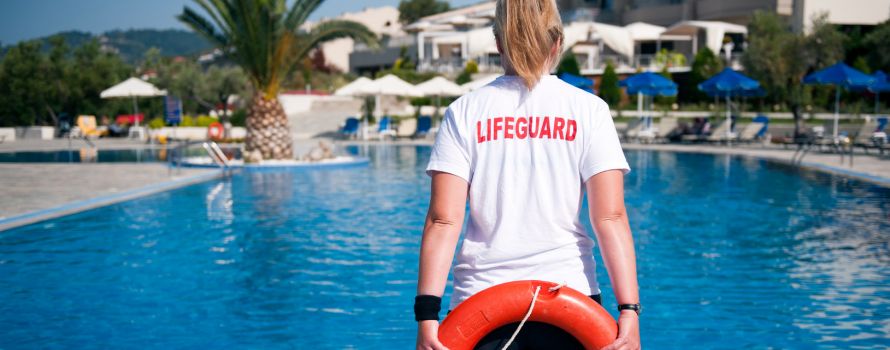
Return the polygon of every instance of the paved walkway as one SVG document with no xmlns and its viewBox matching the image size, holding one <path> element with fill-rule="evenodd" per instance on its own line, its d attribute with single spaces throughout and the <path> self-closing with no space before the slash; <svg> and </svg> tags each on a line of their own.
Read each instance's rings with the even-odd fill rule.
<svg viewBox="0 0 890 350">
<path fill-rule="evenodd" d="M 186 169 L 170 172 L 164 163 L 0 163 L 0 230 L 18 226 L 118 202 L 207 180 L 219 175 L 220 171 L 209 169 Z"/>
</svg>

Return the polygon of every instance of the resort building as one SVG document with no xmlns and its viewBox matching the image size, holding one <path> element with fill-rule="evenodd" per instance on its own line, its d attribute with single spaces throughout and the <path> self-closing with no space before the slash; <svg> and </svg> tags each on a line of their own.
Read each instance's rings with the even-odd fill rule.
<svg viewBox="0 0 890 350">
<path fill-rule="evenodd" d="M 378 36 L 386 38 L 399 37 L 403 37 L 404 33 L 399 18 L 399 12 L 397 8 L 390 6 L 383 6 L 385 7 L 367 8 L 358 12 L 346 12 L 333 19 L 354 21 L 364 25 Z M 328 64 L 343 72 L 350 71 L 350 61 L 349 57 L 357 45 L 352 38 L 342 38 L 324 43 L 321 47 Z M 308 30 L 318 23 L 323 22 L 330 19 L 322 19 L 317 22 L 306 22 L 301 29 Z"/>
<path fill-rule="evenodd" d="M 790 18 L 793 28 L 806 31 L 815 16 L 827 12 L 829 22 L 842 25 L 874 25 L 890 17 L 890 0 L 759 0 L 745 1 L 723 0 L 558 0 L 565 24 L 565 50 L 575 55 L 583 75 L 600 75 L 607 62 L 612 62 L 619 73 L 630 73 L 640 69 L 661 70 L 667 65 L 671 72 L 686 72 L 696 52 L 705 47 L 721 57 L 732 67 L 740 69 L 739 59 L 746 45 L 747 25 L 754 11 L 771 11 Z M 372 51 L 358 44 L 349 59 L 349 71 L 360 74 L 390 68 L 399 57 L 406 57 L 415 62 L 418 71 L 433 71 L 445 74 L 456 74 L 471 60 L 476 62 L 481 73 L 500 72 L 500 59 L 492 32 L 495 9 L 495 1 L 484 1 L 479 3 L 423 18 L 403 28 L 406 35 L 385 37 L 383 50 Z"/>
</svg>

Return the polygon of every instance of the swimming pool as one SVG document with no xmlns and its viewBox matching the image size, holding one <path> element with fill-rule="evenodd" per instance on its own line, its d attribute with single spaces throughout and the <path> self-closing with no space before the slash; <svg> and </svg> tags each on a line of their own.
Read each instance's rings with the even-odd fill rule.
<svg viewBox="0 0 890 350">
<path fill-rule="evenodd" d="M 217 348 L 404 349 L 413 347 L 415 332 L 412 310 L 420 235 L 427 203 L 429 181 L 422 171 L 429 157 L 429 147 L 351 148 L 372 158 L 370 167 L 307 172 L 243 173 L 226 180 L 204 183 L 0 233 L 0 348 Z M 644 312 L 642 322 L 645 349 L 833 349 L 890 347 L 890 190 L 854 180 L 746 158 L 632 150 L 627 157 L 634 170 L 626 179 L 627 200 L 637 245 Z M 615 302 L 600 263 L 605 305 L 614 315 Z"/>
</svg>

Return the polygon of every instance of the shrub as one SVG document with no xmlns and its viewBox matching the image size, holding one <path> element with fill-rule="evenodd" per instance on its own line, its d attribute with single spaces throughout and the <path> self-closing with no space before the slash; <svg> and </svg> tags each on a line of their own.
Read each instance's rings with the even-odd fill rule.
<svg viewBox="0 0 890 350">
<path fill-rule="evenodd" d="M 213 123 L 218 121 L 218 119 L 205 115 L 200 115 L 202 116 L 198 116 L 195 122 L 195 126 L 202 127 L 206 127 L 212 124 Z"/>
<path fill-rule="evenodd" d="M 158 129 L 162 128 L 166 126 L 164 119 L 159 117 L 156 117 L 151 119 L 148 123 L 148 127 L 151 129 Z"/>
<path fill-rule="evenodd" d="M 566 73 L 576 75 L 580 75 L 580 67 L 576 57 L 571 51 L 568 51 L 561 60 L 557 69 L 557 74 Z"/>
<path fill-rule="evenodd" d="M 606 65 L 604 72 L 601 79 L 600 88 L 600 96 L 604 101 L 608 103 L 611 108 L 616 108 L 621 100 L 621 91 L 618 82 L 618 76 L 611 61 L 608 61 Z"/>
<path fill-rule="evenodd" d="M 246 121 L 247 113 L 246 109 L 237 109 L 230 117 L 230 123 L 234 126 L 246 127 Z"/>
<path fill-rule="evenodd" d="M 193 117 L 189 116 L 182 116 L 181 120 L 179 124 L 180 127 L 191 127 L 196 125 L 195 119 Z"/>
</svg>

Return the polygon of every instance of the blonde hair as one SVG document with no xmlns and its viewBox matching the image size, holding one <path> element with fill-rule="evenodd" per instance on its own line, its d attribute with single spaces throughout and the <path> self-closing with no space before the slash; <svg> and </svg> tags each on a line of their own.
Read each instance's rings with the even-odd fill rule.
<svg viewBox="0 0 890 350">
<path fill-rule="evenodd" d="M 550 71 L 553 67 L 562 51 L 563 28 L 555 0 L 497 0 L 494 33 L 501 47 L 504 62 L 512 68 L 530 90 L 537 84 L 543 74 Z M 551 52 L 558 44 L 556 57 L 551 57 Z"/>
</svg>

